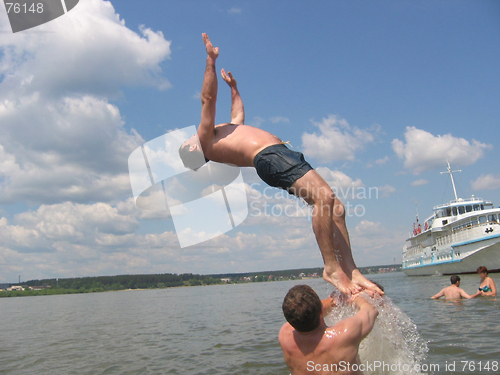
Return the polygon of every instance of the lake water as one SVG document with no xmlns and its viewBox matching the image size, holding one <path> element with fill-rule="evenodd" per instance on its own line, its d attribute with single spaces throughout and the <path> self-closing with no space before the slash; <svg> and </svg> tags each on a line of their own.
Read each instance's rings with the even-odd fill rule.
<svg viewBox="0 0 500 375">
<path fill-rule="evenodd" d="M 284 320 L 281 310 L 282 299 L 291 286 L 302 283 L 312 286 L 323 299 L 334 289 L 321 279 L 308 280 L 117 292 L 71 295 L 7 298 L 0 299 L 0 319 L 2 326 L 0 333 L 0 374 L 93 374 L 278 374 L 289 375 L 276 336 Z M 500 302 L 495 298 L 482 298 L 457 302 L 435 301 L 428 298 L 449 284 L 449 277 L 406 277 L 402 272 L 370 276 L 385 287 L 387 295 L 417 326 L 421 338 L 428 342 L 427 364 L 439 364 L 441 369 L 427 372 L 433 374 L 499 374 L 499 370 L 479 371 L 479 361 L 484 366 L 487 362 L 500 361 Z M 479 282 L 477 275 L 463 275 L 461 286 L 469 293 L 476 292 Z M 463 364 L 459 361 L 473 361 L 475 368 L 462 371 Z M 456 363 L 455 371 L 446 371 L 446 363 Z M 493 275 L 493 279 L 500 285 L 500 277 Z"/>
</svg>

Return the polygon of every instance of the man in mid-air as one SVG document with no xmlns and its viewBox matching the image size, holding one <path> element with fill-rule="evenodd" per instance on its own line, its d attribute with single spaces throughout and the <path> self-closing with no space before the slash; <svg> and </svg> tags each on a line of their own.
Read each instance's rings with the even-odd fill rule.
<svg viewBox="0 0 500 375">
<path fill-rule="evenodd" d="M 335 306 L 336 302 L 331 297 L 321 301 L 314 290 L 306 285 L 297 285 L 290 289 L 283 302 L 282 307 L 284 315 L 287 321 L 282 327 L 278 337 L 285 361 L 292 375 L 353 374 L 362 374 L 364 367 L 360 362 L 358 354 L 360 343 L 372 331 L 378 312 L 377 308 L 362 296 L 363 292 L 353 296 L 352 304 L 358 310 L 356 314 L 338 322 L 330 327 L 326 326 L 324 319 L 330 308 Z"/>
<path fill-rule="evenodd" d="M 215 125 L 216 104 L 218 87 L 215 63 L 219 53 L 218 47 L 214 47 L 206 34 L 202 34 L 207 54 L 206 67 L 201 94 L 202 107 L 200 124 L 196 134 L 184 143 L 178 151 L 185 166 L 194 170 L 200 168 L 206 159 L 242 167 L 254 167 L 262 180 L 271 186 L 281 188 L 303 199 L 309 204 L 313 206 L 312 227 L 325 264 L 323 277 L 345 294 L 354 294 L 364 289 L 372 293 L 384 294 L 378 287 L 364 277 L 357 268 L 352 256 L 349 238 L 345 222 L 345 210 L 343 205 L 323 178 L 305 161 L 302 153 L 289 150 L 282 140 L 267 131 L 244 124 L 245 117 L 243 103 L 237 88 L 236 81 L 230 72 L 221 71 L 222 76 L 231 89 L 232 102 L 230 123 Z"/>
</svg>

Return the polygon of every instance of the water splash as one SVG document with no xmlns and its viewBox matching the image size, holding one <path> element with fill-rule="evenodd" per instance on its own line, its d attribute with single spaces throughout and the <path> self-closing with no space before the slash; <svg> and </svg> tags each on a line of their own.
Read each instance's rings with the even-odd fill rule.
<svg viewBox="0 0 500 375">
<path fill-rule="evenodd" d="M 364 371 L 365 375 L 424 375 L 419 369 L 424 363 L 428 350 L 427 344 L 418 333 L 417 327 L 408 316 L 395 305 L 388 296 L 373 298 L 365 297 L 378 309 L 379 313 L 372 331 L 361 343 L 359 353 L 361 363 L 378 363 L 382 362 L 388 365 L 384 368 L 380 367 L 375 371 Z M 356 309 L 343 297 L 339 291 L 332 292 L 332 298 L 337 301 L 337 305 L 325 318 L 326 324 L 330 326 L 341 320 L 348 318 L 356 313 Z"/>
</svg>

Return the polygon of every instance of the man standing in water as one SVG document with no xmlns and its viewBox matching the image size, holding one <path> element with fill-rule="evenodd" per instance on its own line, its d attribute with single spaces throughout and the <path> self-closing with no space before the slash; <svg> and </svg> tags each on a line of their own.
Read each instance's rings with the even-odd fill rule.
<svg viewBox="0 0 500 375">
<path fill-rule="evenodd" d="M 330 327 L 325 324 L 324 317 L 335 302 L 330 298 L 321 300 L 313 289 L 305 285 L 298 285 L 290 289 L 284 300 L 282 307 L 284 315 L 287 321 L 282 327 L 279 333 L 278 339 L 282 349 L 285 361 L 289 368 L 292 375 L 345 374 L 361 374 L 365 367 L 360 362 L 358 354 L 360 342 L 371 332 L 379 311 L 359 294 L 353 297 L 353 304 L 358 310 L 355 315 L 341 321 Z"/>
<path fill-rule="evenodd" d="M 222 69 L 222 76 L 231 89 L 232 102 L 230 123 L 215 125 L 216 104 L 218 87 L 215 63 L 219 53 L 218 47 L 214 47 L 206 34 L 202 34 L 207 53 L 206 67 L 201 94 L 202 107 L 200 124 L 196 134 L 184 143 L 179 150 L 182 161 L 186 167 L 195 170 L 201 167 L 206 159 L 242 167 L 254 167 L 262 180 L 271 186 L 281 188 L 303 199 L 309 204 L 313 206 L 312 225 L 325 265 L 323 276 L 325 280 L 331 283 L 344 293 L 352 294 L 364 289 L 382 294 L 381 290 L 362 275 L 357 268 L 352 256 L 349 238 L 345 222 L 345 210 L 343 205 L 326 182 L 304 159 L 303 154 L 288 149 L 278 137 L 266 131 L 244 124 L 245 117 L 244 108 L 234 77 Z"/>
<path fill-rule="evenodd" d="M 452 285 L 448 287 L 443 288 L 439 293 L 431 297 L 433 299 L 438 299 L 444 296 L 446 300 L 447 299 L 471 299 L 481 295 L 481 292 L 475 293 L 477 294 L 471 295 L 467 294 L 460 286 L 460 278 L 458 275 L 454 275 L 450 277 L 450 279 Z"/>
</svg>

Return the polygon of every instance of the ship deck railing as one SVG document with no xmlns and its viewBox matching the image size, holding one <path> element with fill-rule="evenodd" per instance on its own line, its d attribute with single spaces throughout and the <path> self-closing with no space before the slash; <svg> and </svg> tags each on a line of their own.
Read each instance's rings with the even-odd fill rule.
<svg viewBox="0 0 500 375">
<path fill-rule="evenodd" d="M 472 202 L 483 202 L 485 201 L 481 198 L 474 197 L 470 198 L 466 198 L 462 199 L 462 198 L 457 200 L 453 200 L 448 203 L 438 205 L 433 208 L 436 209 L 448 207 L 453 204 L 465 203 Z"/>
<path fill-rule="evenodd" d="M 436 244 L 439 246 L 443 246 L 449 244 L 467 240 L 473 238 L 479 237 L 482 233 L 476 230 L 479 227 L 491 225 L 499 225 L 494 221 L 492 222 L 482 223 L 465 227 L 453 232 L 436 238 Z"/>
</svg>

